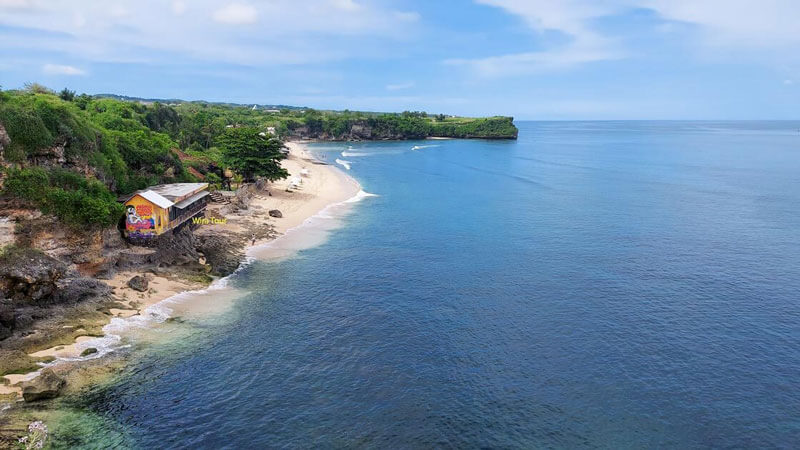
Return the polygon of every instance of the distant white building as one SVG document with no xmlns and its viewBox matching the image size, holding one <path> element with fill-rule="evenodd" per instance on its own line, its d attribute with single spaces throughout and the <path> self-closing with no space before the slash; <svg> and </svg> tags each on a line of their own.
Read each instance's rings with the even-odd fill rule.
<svg viewBox="0 0 800 450">
<path fill-rule="evenodd" d="M 257 109 L 257 105 L 253 105 L 252 110 L 256 110 Z"/>
<path fill-rule="evenodd" d="M 268 113 L 280 113 L 280 110 L 276 109 L 266 109 L 268 110 L 264 110 Z"/>
</svg>

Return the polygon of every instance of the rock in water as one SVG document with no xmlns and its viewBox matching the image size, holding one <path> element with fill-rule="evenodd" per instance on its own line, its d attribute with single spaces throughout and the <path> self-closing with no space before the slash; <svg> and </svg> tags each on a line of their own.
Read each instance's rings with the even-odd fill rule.
<svg viewBox="0 0 800 450">
<path fill-rule="evenodd" d="M 278 218 L 282 218 L 282 212 L 276 209 L 272 209 L 274 210 L 270 210 L 268 213 L 270 217 Z"/>
<path fill-rule="evenodd" d="M 128 286 L 133 289 L 140 292 L 144 292 L 148 290 L 149 283 L 147 279 L 141 275 L 137 275 L 130 279 L 127 283 Z"/>
<path fill-rule="evenodd" d="M 58 396 L 65 385 L 66 381 L 57 375 L 49 367 L 42 370 L 39 376 L 31 380 L 22 383 L 22 393 L 23 399 L 27 402 L 31 402 L 39 400 L 54 398 Z"/>
<path fill-rule="evenodd" d="M 90 348 L 87 348 L 81 352 L 80 356 L 83 357 L 93 354 L 98 353 L 98 349 L 93 347 L 88 347 Z"/>
</svg>

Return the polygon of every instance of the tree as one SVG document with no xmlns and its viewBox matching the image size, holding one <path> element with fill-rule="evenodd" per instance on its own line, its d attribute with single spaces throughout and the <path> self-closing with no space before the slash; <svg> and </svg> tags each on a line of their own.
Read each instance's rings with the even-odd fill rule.
<svg viewBox="0 0 800 450">
<path fill-rule="evenodd" d="M 59 96 L 62 100 L 72 102 L 74 99 L 76 94 L 75 91 L 71 91 L 67 88 L 64 88 L 61 92 L 60 90 Z"/>
<path fill-rule="evenodd" d="M 281 151 L 283 144 L 280 140 L 270 135 L 262 136 L 256 127 L 240 127 L 238 128 L 227 128 L 223 134 L 218 138 L 218 145 L 222 149 L 224 161 L 234 170 L 243 175 L 245 181 L 252 181 L 257 177 L 262 177 L 270 181 L 288 177 L 288 172 L 280 166 L 280 161 L 286 157 Z"/>
<path fill-rule="evenodd" d="M 54 94 L 54 92 L 48 88 L 38 83 L 25 83 L 24 87 L 26 91 L 30 93 L 39 94 Z"/>
<path fill-rule="evenodd" d="M 91 102 L 92 98 L 88 95 L 84 93 L 76 97 L 75 102 L 75 103 L 81 110 L 85 110 L 87 105 Z"/>
</svg>

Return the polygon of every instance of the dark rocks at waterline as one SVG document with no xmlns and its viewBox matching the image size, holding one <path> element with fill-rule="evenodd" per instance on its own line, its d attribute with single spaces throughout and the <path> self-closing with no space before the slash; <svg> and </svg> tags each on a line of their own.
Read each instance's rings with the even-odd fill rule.
<svg viewBox="0 0 800 450">
<path fill-rule="evenodd" d="M 193 264 L 197 262 L 200 256 L 197 252 L 196 247 L 196 239 L 190 226 L 182 226 L 176 230 L 165 233 L 158 237 L 156 245 L 157 249 L 157 259 L 159 264 L 172 265 L 182 265 Z"/>
<path fill-rule="evenodd" d="M 275 218 L 281 218 L 283 217 L 281 211 L 276 209 L 274 209 L 268 211 L 269 216 Z"/>
<path fill-rule="evenodd" d="M 144 276 L 138 275 L 133 277 L 127 282 L 127 286 L 135 290 L 140 292 L 144 292 L 148 290 L 149 282 Z"/>
<path fill-rule="evenodd" d="M 41 371 L 40 375 L 33 379 L 22 383 L 22 394 L 23 398 L 26 402 L 30 402 L 54 398 L 58 396 L 66 384 L 65 380 L 57 375 L 50 368 L 46 368 Z"/>
<path fill-rule="evenodd" d="M 196 241 L 198 250 L 203 253 L 207 264 L 211 266 L 212 273 L 219 276 L 225 276 L 231 274 L 239 267 L 240 263 L 244 258 L 244 254 L 241 243 L 227 236 L 214 234 L 198 235 Z"/>
<path fill-rule="evenodd" d="M 106 298 L 110 295 L 111 289 L 106 283 L 90 278 L 81 277 L 60 279 L 53 286 L 47 285 L 51 295 L 37 298 L 27 296 L 28 289 L 16 290 L 12 298 L 5 298 L 0 291 L 0 341 L 10 338 L 14 333 L 24 334 L 39 319 L 50 318 L 63 313 L 63 308 L 77 305 Z"/>
<path fill-rule="evenodd" d="M 83 357 L 94 354 L 98 353 L 98 349 L 93 347 L 91 347 L 86 349 L 81 352 L 80 356 Z"/>
</svg>

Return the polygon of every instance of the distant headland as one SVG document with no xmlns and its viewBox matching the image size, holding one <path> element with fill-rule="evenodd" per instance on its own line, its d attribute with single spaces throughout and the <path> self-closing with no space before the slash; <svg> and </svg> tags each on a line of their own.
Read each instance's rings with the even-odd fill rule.
<svg viewBox="0 0 800 450">
<path fill-rule="evenodd" d="M 513 117 L 499 116 L 474 118 L 414 111 L 407 111 L 400 113 L 360 111 L 317 110 L 309 107 L 265 104 L 245 104 L 221 102 L 189 101 L 178 99 L 162 99 L 131 97 L 113 94 L 97 94 L 93 98 L 103 98 L 149 105 L 157 104 L 175 109 L 179 114 L 193 114 L 204 111 L 216 116 L 228 117 L 232 123 L 250 126 L 260 124 L 273 128 L 280 137 L 328 140 L 392 140 L 421 139 L 433 137 L 492 139 L 516 139 L 519 132 L 513 122 Z"/>
</svg>

